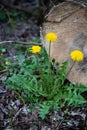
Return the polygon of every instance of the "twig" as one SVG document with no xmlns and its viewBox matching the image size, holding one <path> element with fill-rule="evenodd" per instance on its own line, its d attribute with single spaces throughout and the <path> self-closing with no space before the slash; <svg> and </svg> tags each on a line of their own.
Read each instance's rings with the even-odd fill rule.
<svg viewBox="0 0 87 130">
<path fill-rule="evenodd" d="M 0 73 L 3 73 L 9 70 L 7 69 L 3 69 L 5 70 L 0 71 Z"/>
<path fill-rule="evenodd" d="M 23 107 L 19 109 L 19 110 L 15 115 L 12 120 L 12 124 L 13 123 L 19 114 L 23 108 L 24 106 Z"/>
<path fill-rule="evenodd" d="M 9 43 L 18 43 L 30 45 L 36 45 L 36 43 L 32 42 L 28 42 L 18 41 L 14 40 L 16 41 L 1 41 L 0 44 Z M 43 44 L 38 44 L 41 45 Z"/>
<path fill-rule="evenodd" d="M 65 119 L 62 119 L 58 125 L 57 128 L 59 130 L 59 126 L 60 127 L 62 123 Z"/>
</svg>

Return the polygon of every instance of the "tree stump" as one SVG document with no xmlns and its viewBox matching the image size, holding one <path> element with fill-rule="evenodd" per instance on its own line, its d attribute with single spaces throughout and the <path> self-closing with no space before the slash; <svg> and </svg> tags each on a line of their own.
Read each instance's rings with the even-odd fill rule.
<svg viewBox="0 0 87 130">
<path fill-rule="evenodd" d="M 58 39 L 57 39 L 56 43 L 52 43 L 51 46 L 51 54 L 50 54 L 52 59 L 54 58 L 57 62 L 61 64 L 63 62 L 68 60 L 69 63 L 68 68 L 69 69 L 72 64 L 72 61 L 70 57 L 70 52 L 73 50 L 79 49 L 80 50 L 84 53 L 85 56 L 83 61 L 79 62 L 77 62 L 70 73 L 67 78 L 72 82 L 75 83 L 81 83 L 85 85 L 87 85 L 87 7 L 81 4 L 81 3 L 70 1 L 72 2 L 66 1 L 68 2 L 64 2 L 52 8 L 48 14 L 46 16 L 46 20 L 43 24 L 41 30 L 41 35 L 43 43 L 46 48 L 47 52 L 50 44 L 46 41 L 45 36 L 47 33 L 52 32 L 56 33 L 58 35 Z"/>
</svg>

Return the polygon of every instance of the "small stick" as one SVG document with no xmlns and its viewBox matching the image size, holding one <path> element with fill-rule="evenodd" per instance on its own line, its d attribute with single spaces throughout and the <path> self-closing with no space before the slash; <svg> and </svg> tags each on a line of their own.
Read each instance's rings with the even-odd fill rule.
<svg viewBox="0 0 87 130">
<path fill-rule="evenodd" d="M 1 41 L 0 44 L 9 43 L 20 43 L 30 45 L 36 45 L 36 44 L 32 42 L 28 42 L 18 41 Z M 40 44 L 38 45 L 43 45 L 41 44 Z"/>
<path fill-rule="evenodd" d="M 3 69 L 5 70 L 0 71 L 0 73 L 3 73 L 9 70 L 7 69 Z"/>
</svg>

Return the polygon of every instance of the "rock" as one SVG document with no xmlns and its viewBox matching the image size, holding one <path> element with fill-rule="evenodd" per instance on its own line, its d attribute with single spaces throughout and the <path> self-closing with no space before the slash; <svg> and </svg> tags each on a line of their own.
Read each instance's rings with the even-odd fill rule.
<svg viewBox="0 0 87 130">
<path fill-rule="evenodd" d="M 72 61 L 70 57 L 70 52 L 73 50 L 78 49 L 82 51 L 85 55 L 84 59 L 82 62 L 76 63 L 72 70 L 67 78 L 72 82 L 75 83 L 81 83 L 85 85 L 87 85 L 87 7 L 83 5 L 80 5 L 82 4 L 77 2 L 71 1 L 66 1 L 68 2 L 63 2 L 63 3 L 56 6 L 52 8 L 48 14 L 46 16 L 46 20 L 43 24 L 41 31 L 41 35 L 43 43 L 46 48 L 47 52 L 50 44 L 46 41 L 45 36 L 48 32 L 53 32 L 57 34 L 58 36 L 58 40 L 54 43 L 51 44 L 51 57 L 52 59 L 55 58 L 55 60 L 61 64 L 63 62 L 67 60 L 69 61 L 69 63 L 68 70 L 72 64 Z"/>
</svg>

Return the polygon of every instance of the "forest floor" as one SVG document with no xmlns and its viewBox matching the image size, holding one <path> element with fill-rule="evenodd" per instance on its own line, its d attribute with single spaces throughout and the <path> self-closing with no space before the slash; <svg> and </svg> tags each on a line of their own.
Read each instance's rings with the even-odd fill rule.
<svg viewBox="0 0 87 130">
<path fill-rule="evenodd" d="M 18 99 L 14 91 L 10 89 L 5 85 L 3 84 L 3 80 L 8 77 L 3 73 L 1 73 L 0 76 L 0 130 L 87 130 L 87 104 L 77 108 L 73 107 L 63 107 L 63 108 L 56 111 L 51 110 L 44 120 L 41 119 L 38 114 L 38 109 L 34 109 L 33 111 L 29 111 L 31 107 L 32 104 L 28 103 L 29 104 L 25 104 L 19 99 Z M 28 43 L 34 42 L 38 42 L 40 38 L 40 26 L 36 23 L 38 23 L 37 19 L 33 17 L 29 18 L 28 17 L 24 19 L 22 18 L 25 16 L 20 16 L 21 20 L 18 18 L 15 23 L 6 21 L 7 22 L 3 22 L 3 20 L 0 21 L 0 42 L 5 41 L 17 41 L 30 42 Z M 5 48 L 6 48 L 6 50 L 5 55 L 14 56 L 15 54 L 14 44 L 10 42 L 11 43 L 6 42 L 8 43 L 0 44 L 0 46 Z M 84 95 L 87 99 L 87 95 L 85 94 Z"/>
</svg>

